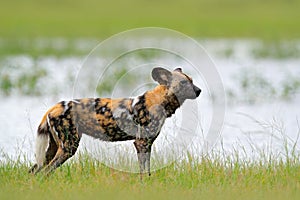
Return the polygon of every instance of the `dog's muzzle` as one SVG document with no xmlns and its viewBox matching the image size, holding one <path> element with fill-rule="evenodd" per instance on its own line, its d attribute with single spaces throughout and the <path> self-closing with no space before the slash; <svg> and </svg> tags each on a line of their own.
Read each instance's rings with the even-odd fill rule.
<svg viewBox="0 0 300 200">
<path fill-rule="evenodd" d="M 201 92 L 201 89 L 194 85 L 193 88 L 195 92 L 197 98 L 200 94 Z"/>
</svg>

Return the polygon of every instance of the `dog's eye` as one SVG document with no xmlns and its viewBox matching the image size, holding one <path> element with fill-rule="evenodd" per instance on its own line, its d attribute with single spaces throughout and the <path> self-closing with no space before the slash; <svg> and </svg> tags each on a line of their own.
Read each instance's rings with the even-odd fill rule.
<svg viewBox="0 0 300 200">
<path fill-rule="evenodd" d="M 182 80 L 184 81 L 180 81 L 180 85 L 184 85 L 188 84 L 188 81 L 186 80 Z"/>
</svg>

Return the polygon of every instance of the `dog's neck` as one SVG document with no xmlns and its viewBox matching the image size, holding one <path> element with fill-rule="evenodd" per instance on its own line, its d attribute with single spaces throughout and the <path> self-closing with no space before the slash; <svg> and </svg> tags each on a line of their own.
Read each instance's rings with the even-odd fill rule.
<svg viewBox="0 0 300 200">
<path fill-rule="evenodd" d="M 167 117 L 169 117 L 173 114 L 175 113 L 176 109 L 180 108 L 180 104 L 175 94 L 170 93 L 168 87 L 163 85 L 159 85 L 150 91 L 147 91 L 144 95 L 146 100 L 145 104 L 149 107 L 156 105 L 162 106 L 162 107 L 166 113 Z"/>
<path fill-rule="evenodd" d="M 145 125 L 150 122 L 149 121 L 151 117 L 150 116 L 152 109 L 156 107 L 161 107 L 160 113 L 156 113 L 160 118 L 164 118 L 169 117 L 180 107 L 180 104 L 175 94 L 169 94 L 168 87 L 163 85 L 159 85 L 152 90 L 146 92 L 142 95 L 134 99 L 132 105 L 133 114 L 136 122 L 141 125 Z"/>
</svg>

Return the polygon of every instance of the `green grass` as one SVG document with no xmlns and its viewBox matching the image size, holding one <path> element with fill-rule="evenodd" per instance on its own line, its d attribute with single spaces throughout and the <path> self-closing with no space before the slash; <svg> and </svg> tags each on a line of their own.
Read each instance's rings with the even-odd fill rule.
<svg viewBox="0 0 300 200">
<path fill-rule="evenodd" d="M 300 195 L 300 169 L 299 156 L 284 161 L 251 162 L 231 161 L 228 159 L 213 159 L 205 157 L 199 160 L 191 158 L 187 161 L 179 163 L 175 163 L 170 166 L 154 172 L 150 178 L 145 176 L 141 183 L 138 174 L 131 174 L 113 170 L 93 160 L 87 156 L 81 155 L 79 160 L 73 160 L 55 171 L 56 172 L 47 178 L 41 175 L 35 176 L 27 174 L 28 166 L 28 162 L 9 161 L 5 163 L 0 163 L 0 199 L 114 199 L 299 199 Z"/>
<path fill-rule="evenodd" d="M 72 1 L 68 0 L 55 1 L 47 0 L 43 1 L 31 0 L 24 1 L 18 0 L 3 0 L 0 5 L 0 55 L 7 55 L 24 54 L 36 56 L 41 55 L 86 55 L 87 51 L 82 51 L 73 45 L 73 41 L 79 38 L 96 38 L 96 41 L 100 41 L 114 34 L 130 29 L 144 27 L 162 27 L 176 30 L 195 38 L 258 38 L 271 43 L 282 41 L 292 41 L 300 37 L 300 0 L 277 0 L 269 1 L 255 0 L 251 1 L 235 0 L 214 0 L 158 1 L 133 0 L 121 1 L 76 0 Z M 35 42 L 37 38 L 64 38 L 68 44 L 65 48 L 59 49 L 49 46 L 42 48 L 37 48 Z M 298 56 L 299 52 L 292 49 L 283 52 L 279 47 L 272 51 L 268 48 L 253 52 L 258 56 L 270 55 L 283 56 L 292 54 Z"/>
<path fill-rule="evenodd" d="M 5 0 L 1 2 L 0 11 L 0 37 L 9 38 L 52 37 L 91 37 L 104 38 L 116 33 L 132 28 L 150 26 L 156 26 L 169 28 L 177 30 L 189 35 L 197 37 L 254 37 L 270 39 L 276 39 L 299 38 L 300 34 L 300 28 L 299 24 L 300 14 L 299 10 L 300 6 L 300 0 L 295 0 L 286 1 L 284 0 L 265 1 L 259 0 L 248 1 L 236 0 L 209 0 L 163 1 L 142 1 L 138 0 L 116 1 L 102 1 L 92 0 L 82 1 L 78 0 L 72 1 L 68 0 L 56 1 L 52 1 L 48 0 L 44 1 L 30 0 L 25 1 L 15 0 Z"/>
</svg>

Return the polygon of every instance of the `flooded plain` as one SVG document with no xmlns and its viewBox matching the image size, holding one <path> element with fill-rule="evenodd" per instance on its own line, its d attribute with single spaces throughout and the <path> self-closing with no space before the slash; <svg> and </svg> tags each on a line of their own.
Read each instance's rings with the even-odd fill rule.
<svg viewBox="0 0 300 200">
<path fill-rule="evenodd" d="M 186 129 L 186 136 L 177 136 L 176 127 L 185 125 L 181 116 L 183 111 L 178 111 L 174 117 L 168 120 L 155 144 L 153 157 L 176 151 L 171 151 L 172 147 L 182 145 L 175 142 L 182 137 L 190 138 L 187 145 L 177 149 L 182 152 L 188 151 L 195 155 L 202 155 L 205 144 L 204 142 L 210 129 L 214 113 L 212 107 L 214 100 L 214 96 L 201 73 L 197 74 L 186 60 L 168 53 L 146 49 L 142 51 L 137 51 L 114 60 L 110 65 L 113 69 L 100 79 L 99 69 L 105 70 L 107 66 L 102 66 L 110 56 L 110 52 L 87 61 L 86 54 L 62 55 L 6 55 L 1 57 L 0 62 L 1 82 L 0 111 L 0 161 L 9 158 L 16 159 L 23 155 L 30 161 L 34 161 L 34 141 L 37 128 L 42 117 L 49 107 L 61 100 L 68 100 L 76 97 L 122 97 L 138 95 L 155 86 L 150 76 L 151 66 L 161 65 L 170 69 L 181 66 L 185 72 L 193 77 L 195 83 L 201 87 L 203 92 L 195 102 L 197 115 L 188 117 L 188 121 L 194 121 L 198 124 L 198 128 L 194 130 Z M 251 160 L 264 156 L 272 155 L 276 157 L 284 157 L 300 151 L 300 143 L 298 139 L 300 132 L 299 116 L 300 112 L 300 42 L 296 40 L 293 44 L 282 44 L 278 46 L 269 46 L 258 40 L 245 39 L 225 40 L 202 39 L 198 41 L 202 46 L 218 72 L 223 84 L 225 95 L 225 116 L 222 128 L 215 138 L 209 152 L 213 151 L 228 155 L 237 154 L 243 158 Z M 92 154 L 96 152 L 95 147 L 99 147 L 102 156 L 108 157 L 118 151 L 121 155 L 130 154 L 135 159 L 135 153 L 132 142 L 123 142 L 111 144 L 84 137 L 80 147 L 81 151 L 88 151 Z M 97 45 L 96 40 L 80 39 L 74 48 L 87 52 Z M 36 43 L 37 48 L 45 48 L 51 44 L 53 48 L 61 49 L 68 48 L 64 42 L 42 40 Z M 191 101 L 186 101 L 182 109 L 187 109 L 191 105 Z M 184 41 L 170 41 L 168 43 L 184 45 Z M 287 51 L 291 45 L 295 51 Z M 126 45 L 135 45 L 133 40 Z M 134 65 L 136 68 L 127 68 Z"/>
</svg>

